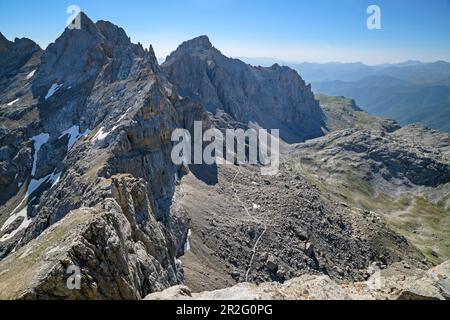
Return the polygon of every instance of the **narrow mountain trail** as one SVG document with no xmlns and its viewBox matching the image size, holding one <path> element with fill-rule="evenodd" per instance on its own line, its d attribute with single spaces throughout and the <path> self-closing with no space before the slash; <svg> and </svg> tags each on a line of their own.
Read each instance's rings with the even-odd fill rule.
<svg viewBox="0 0 450 320">
<path fill-rule="evenodd" d="M 246 272 L 245 278 L 245 282 L 248 282 L 248 278 L 252 267 L 255 256 L 257 252 L 258 246 L 262 238 L 266 232 L 267 230 L 267 224 L 263 222 L 263 221 L 256 218 L 255 216 L 251 215 L 248 209 L 245 204 L 240 198 L 234 184 L 236 179 L 241 172 L 241 171 L 240 167 L 237 167 L 237 171 L 231 183 L 231 186 L 235 194 L 235 196 L 239 203 L 244 209 L 249 218 L 259 225 L 263 225 L 264 229 L 263 231 L 258 238 L 255 243 L 252 250 L 252 254 L 247 271 Z"/>
</svg>

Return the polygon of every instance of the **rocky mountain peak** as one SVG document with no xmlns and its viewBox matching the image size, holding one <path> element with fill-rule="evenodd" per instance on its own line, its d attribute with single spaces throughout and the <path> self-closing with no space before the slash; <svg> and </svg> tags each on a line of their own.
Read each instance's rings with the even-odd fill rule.
<svg viewBox="0 0 450 320">
<path fill-rule="evenodd" d="M 176 90 L 165 78 L 158 65 L 152 48 L 145 51 L 141 45 L 132 43 L 123 29 L 105 21 L 93 22 L 81 12 L 81 29 L 65 29 L 62 35 L 32 62 L 26 61 L 26 67 L 11 68 L 4 78 L 8 80 L 8 88 L 2 91 L 4 64 L 0 61 L 0 260 L 14 253 L 12 248 L 24 245 L 37 238 L 46 230 L 69 221 L 73 210 L 76 217 L 88 216 L 96 211 L 82 209 L 87 202 L 91 208 L 106 198 L 113 199 L 104 211 L 108 216 L 115 215 L 118 234 L 128 233 L 125 237 L 130 240 L 125 251 L 115 256 L 127 257 L 124 261 L 135 261 L 136 270 L 143 270 L 142 274 L 154 274 L 154 270 L 161 270 L 155 281 L 142 278 L 137 286 L 130 277 L 119 285 L 120 297 L 137 298 L 145 293 L 177 283 L 183 278 L 175 261 L 175 252 L 183 245 L 184 227 L 176 230 L 176 239 L 172 238 L 168 213 L 178 168 L 172 162 L 170 133 L 173 128 L 191 127 L 191 120 L 202 120 L 202 109 L 185 99 L 179 102 Z M 133 277 L 139 272 L 130 271 L 127 264 L 119 268 Z M 103 235 L 96 234 L 90 241 L 98 242 Z M 110 223 L 104 220 L 98 216 L 98 225 Z M 99 181 L 104 181 L 106 188 L 97 188 Z M 86 191 L 93 202 L 83 196 Z M 118 240 L 121 245 L 129 240 Z"/>
<path fill-rule="evenodd" d="M 103 45 L 108 45 L 116 47 L 127 47 L 133 45 L 130 39 L 122 28 L 110 22 L 101 20 L 94 23 L 84 12 L 79 13 L 80 19 L 80 29 L 72 29 L 66 28 L 62 35 L 54 43 L 49 46 L 50 49 L 56 46 L 70 42 L 78 45 L 80 53 L 88 46 L 100 44 Z"/>
<path fill-rule="evenodd" d="M 28 74 L 37 63 L 42 52 L 42 49 L 32 40 L 25 38 L 17 38 L 12 42 L 8 40 L 2 35 L 0 33 L 0 92 L 4 91 L 8 93 L 8 99 L 12 98 L 17 90 L 20 90 L 20 85 L 10 86 L 14 81 L 14 77 L 19 73 L 23 72 Z"/>
<path fill-rule="evenodd" d="M 204 50 L 208 50 L 213 48 L 213 47 L 207 35 L 203 35 L 201 36 L 200 36 L 184 42 L 180 45 L 178 49 L 185 51 Z"/>
</svg>

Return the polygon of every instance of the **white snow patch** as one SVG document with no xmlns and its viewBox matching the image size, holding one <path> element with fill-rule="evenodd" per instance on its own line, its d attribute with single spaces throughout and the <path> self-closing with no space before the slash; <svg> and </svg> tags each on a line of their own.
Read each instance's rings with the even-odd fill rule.
<svg viewBox="0 0 450 320">
<path fill-rule="evenodd" d="M 34 70 L 30 72 L 26 77 L 26 79 L 31 79 L 34 75 L 36 71 L 37 70 Z"/>
<path fill-rule="evenodd" d="M 60 89 L 62 85 L 60 85 L 55 83 L 53 84 L 52 85 L 48 91 L 47 95 L 45 96 L 45 100 L 46 100 L 52 96 L 53 96 L 54 93 Z"/>
<path fill-rule="evenodd" d="M 120 123 L 117 123 L 121 121 L 121 119 L 120 119 L 116 122 L 117 124 L 113 127 L 112 127 L 110 131 L 105 132 L 105 128 L 103 127 L 102 126 L 93 138 L 93 141 L 100 141 L 105 139 L 110 133 L 115 131 L 119 126 L 120 128 Z"/>
<path fill-rule="evenodd" d="M 33 176 L 35 175 L 37 162 L 38 157 L 38 153 L 40 149 L 48 140 L 50 136 L 46 133 L 42 133 L 38 135 L 31 138 L 32 141 L 34 141 L 34 151 L 35 149 L 33 161 L 32 171 L 31 175 Z"/>
<path fill-rule="evenodd" d="M 11 106 L 18 102 L 20 99 L 18 98 L 16 99 L 15 100 L 8 103 L 7 106 Z"/>
<path fill-rule="evenodd" d="M 93 138 L 93 141 L 99 141 L 103 140 L 108 136 L 110 132 L 105 132 L 104 130 L 106 129 L 103 127 L 101 127 L 98 131 Z"/>
<path fill-rule="evenodd" d="M 34 191 L 38 189 L 48 178 L 48 176 L 46 176 L 42 178 L 37 180 L 36 179 L 32 179 L 29 184 L 28 187 L 27 192 L 27 196 L 31 195 Z"/>
<path fill-rule="evenodd" d="M 184 254 L 187 254 L 190 250 L 190 245 L 189 238 L 191 237 L 191 233 L 192 235 L 190 228 L 188 231 L 186 242 L 184 245 Z"/>
<path fill-rule="evenodd" d="M 56 170 L 54 172 L 38 180 L 34 179 L 31 180 L 29 185 L 28 186 L 26 197 L 30 196 L 33 192 L 39 188 L 42 184 L 47 182 L 51 182 L 52 184 L 51 188 L 53 188 L 59 181 L 61 174 L 61 172 L 57 173 L 55 172 Z"/>
<path fill-rule="evenodd" d="M 51 188 L 55 187 L 58 183 L 60 179 L 62 172 L 58 172 L 60 173 L 52 174 L 52 178 L 51 176 L 52 185 Z"/>
<path fill-rule="evenodd" d="M 74 144 L 81 138 L 88 135 L 91 131 L 88 129 L 84 130 L 86 131 L 82 133 L 80 133 L 78 125 L 75 125 L 70 128 L 62 132 L 62 135 L 58 138 L 60 139 L 66 135 L 69 135 L 69 139 L 68 143 L 67 150 L 70 151 Z"/>
</svg>

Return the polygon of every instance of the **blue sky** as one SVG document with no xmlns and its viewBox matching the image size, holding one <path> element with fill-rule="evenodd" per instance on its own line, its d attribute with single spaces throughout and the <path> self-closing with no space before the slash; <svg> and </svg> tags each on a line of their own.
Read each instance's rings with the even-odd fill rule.
<svg viewBox="0 0 450 320">
<path fill-rule="evenodd" d="M 0 30 L 7 38 L 28 37 L 36 41 L 44 48 L 63 32 L 68 15 L 65 9 L 72 4 L 77 5 L 95 21 L 101 19 L 110 21 L 124 28 L 135 43 L 140 42 L 147 46 L 152 43 L 158 57 L 165 57 L 183 41 L 206 33 L 214 45 L 227 55 L 235 57 L 276 58 L 287 61 L 300 61 L 323 62 L 332 61 L 353 62 L 360 61 L 371 64 L 404 61 L 410 59 L 426 61 L 445 60 L 450 62 L 450 0 L 278 0 L 132 0 L 125 1 L 113 0 L 42 0 L 38 1 L 20 0 L 0 0 Z M 371 3 L 381 6 L 382 30 L 368 30 L 366 26 L 367 15 L 366 10 Z"/>
</svg>

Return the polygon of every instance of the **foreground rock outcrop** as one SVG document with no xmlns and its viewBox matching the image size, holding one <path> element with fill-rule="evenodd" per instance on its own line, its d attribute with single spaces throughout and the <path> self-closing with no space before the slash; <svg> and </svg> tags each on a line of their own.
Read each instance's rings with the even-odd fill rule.
<svg viewBox="0 0 450 320">
<path fill-rule="evenodd" d="M 271 290 L 286 288 L 286 296 L 319 298 L 358 297 L 360 284 L 374 276 L 374 266 L 384 271 L 401 261 L 417 274 L 450 255 L 445 251 L 448 202 L 448 143 L 437 133 L 425 136 L 416 128 L 398 128 L 395 123 L 379 119 L 374 126 L 371 118 L 352 105 L 337 110 L 328 105 L 322 109 L 308 86 L 294 70 L 276 65 L 270 68 L 252 67 L 238 60 L 225 57 L 204 36 L 185 42 L 159 66 L 152 48 L 132 43 L 123 29 L 107 21 L 94 22 L 81 13 L 81 29 L 67 30 L 44 51 L 29 39 L 17 39 L 12 42 L 0 36 L 0 299 L 143 299 L 147 294 L 185 283 L 195 292 L 230 287 L 240 282 L 252 282 L 262 287 L 246 284 L 230 290 L 242 297 L 270 297 Z M 204 128 L 278 128 L 284 142 L 300 142 L 313 137 L 317 139 L 298 146 L 283 144 L 280 169 L 276 176 L 262 177 L 259 167 L 236 164 L 176 166 L 171 159 L 173 129 L 183 128 L 193 132 L 193 121 L 201 121 Z M 437 199 L 436 207 L 421 216 L 433 215 L 424 229 L 443 240 L 435 261 L 432 252 L 420 251 L 411 242 L 417 240 L 405 232 L 398 234 L 380 213 L 339 198 L 316 179 L 328 175 L 334 176 L 350 171 L 359 178 L 377 182 L 371 188 L 398 190 L 410 187 L 427 192 L 428 200 Z M 78 270 L 79 289 L 68 286 L 72 270 Z M 409 131 L 420 137 L 420 146 L 408 141 Z M 358 191 L 372 190 L 361 183 L 350 187 Z M 374 298 L 374 292 L 361 289 L 361 297 Z M 319 289 L 310 294 L 305 291 L 304 282 Z M 435 249 L 436 239 L 429 242 L 413 242 Z M 226 289 L 218 296 L 231 296 Z"/>
<path fill-rule="evenodd" d="M 278 283 L 265 283 L 258 286 L 250 283 L 242 283 L 230 288 L 215 291 L 194 293 L 186 286 L 178 286 L 170 288 L 164 291 L 148 295 L 144 300 L 450 300 L 450 260 L 428 271 L 412 270 L 407 264 L 397 264 L 386 270 L 376 272 L 367 282 L 353 283 L 338 283 L 332 280 L 328 276 L 306 275 L 293 279 L 282 284 Z"/>
</svg>

